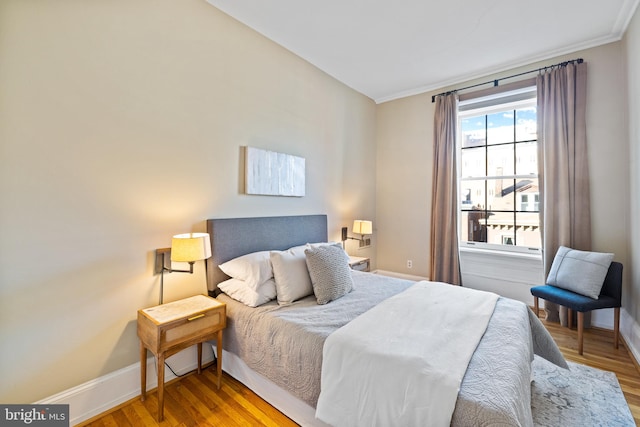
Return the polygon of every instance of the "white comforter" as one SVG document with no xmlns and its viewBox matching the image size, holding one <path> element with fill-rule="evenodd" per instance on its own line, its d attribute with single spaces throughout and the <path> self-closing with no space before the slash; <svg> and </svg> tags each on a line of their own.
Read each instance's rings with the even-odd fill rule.
<svg viewBox="0 0 640 427">
<path fill-rule="evenodd" d="M 321 390 L 316 413 L 317 418 L 334 426 L 371 426 L 410 425 L 449 426 L 461 383 L 472 355 L 484 333 L 494 310 L 498 295 L 435 282 L 418 282 L 414 286 L 371 309 L 329 336 L 324 345 Z"/>
</svg>

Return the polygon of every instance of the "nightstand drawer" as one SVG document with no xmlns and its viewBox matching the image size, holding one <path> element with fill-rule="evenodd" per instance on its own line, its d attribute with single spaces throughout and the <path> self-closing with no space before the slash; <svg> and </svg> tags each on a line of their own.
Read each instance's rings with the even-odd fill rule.
<svg viewBox="0 0 640 427">
<path fill-rule="evenodd" d="M 203 313 L 195 314 L 188 318 L 183 319 L 177 324 L 166 330 L 164 342 L 168 345 L 172 345 L 189 339 L 194 335 L 199 335 L 208 329 L 216 330 L 223 326 L 223 310 L 217 309 Z"/>
</svg>

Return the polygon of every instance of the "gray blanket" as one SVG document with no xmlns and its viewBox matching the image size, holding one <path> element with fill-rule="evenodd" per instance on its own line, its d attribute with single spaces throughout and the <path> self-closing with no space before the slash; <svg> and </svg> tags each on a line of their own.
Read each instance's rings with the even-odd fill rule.
<svg viewBox="0 0 640 427">
<path fill-rule="evenodd" d="M 354 271 L 355 290 L 343 297 L 326 305 L 318 305 L 312 295 L 289 306 L 279 306 L 275 301 L 256 308 L 249 308 L 223 294 L 217 297 L 227 304 L 228 323 L 224 335 L 224 349 L 237 355 L 252 369 L 314 408 L 320 392 L 320 377 L 323 345 L 326 337 L 334 331 L 381 301 L 410 287 L 414 282 Z M 547 331 L 524 303 L 500 298 L 486 332 L 472 358 L 462 383 L 452 420 L 452 425 L 486 425 L 490 424 L 517 425 L 531 425 L 530 391 L 531 363 L 534 352 L 560 366 L 567 367 L 566 363 Z"/>
</svg>

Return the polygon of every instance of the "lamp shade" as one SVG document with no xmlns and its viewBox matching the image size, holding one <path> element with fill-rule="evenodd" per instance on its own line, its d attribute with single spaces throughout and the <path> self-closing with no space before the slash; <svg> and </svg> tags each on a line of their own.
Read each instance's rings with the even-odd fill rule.
<svg viewBox="0 0 640 427">
<path fill-rule="evenodd" d="M 372 234 L 372 221 L 362 220 L 354 220 L 353 229 L 354 233 L 366 235 L 367 234 Z"/>
<path fill-rule="evenodd" d="M 171 261 L 180 262 L 193 262 L 211 257 L 211 251 L 210 238 L 208 233 L 187 233 L 173 236 L 171 248 Z"/>
</svg>

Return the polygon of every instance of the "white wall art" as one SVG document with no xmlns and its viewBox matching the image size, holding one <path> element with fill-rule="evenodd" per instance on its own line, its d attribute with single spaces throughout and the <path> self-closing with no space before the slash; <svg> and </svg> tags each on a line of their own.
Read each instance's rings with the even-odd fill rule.
<svg viewBox="0 0 640 427">
<path fill-rule="evenodd" d="M 305 158 L 251 147 L 246 147 L 245 152 L 245 193 L 256 195 L 270 195 L 300 197 L 305 196 Z"/>
</svg>

